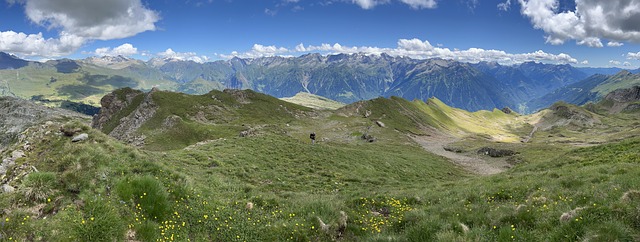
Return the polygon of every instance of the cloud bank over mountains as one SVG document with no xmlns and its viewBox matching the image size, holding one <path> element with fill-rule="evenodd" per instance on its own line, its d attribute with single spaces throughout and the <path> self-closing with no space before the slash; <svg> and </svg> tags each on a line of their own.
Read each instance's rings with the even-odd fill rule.
<svg viewBox="0 0 640 242">
<path fill-rule="evenodd" d="M 315 52 L 326 54 L 346 53 L 387 54 L 394 56 L 404 56 L 418 59 L 439 58 L 468 62 L 492 61 L 508 65 L 531 61 L 554 63 L 584 64 L 590 61 L 577 59 L 566 53 L 549 53 L 545 47 L 536 47 L 517 54 L 498 49 L 471 48 L 463 50 L 432 45 L 428 40 L 400 38 L 395 46 L 348 46 L 338 43 L 330 44 L 319 41 L 317 45 L 280 46 L 259 44 L 262 40 L 256 39 L 251 49 L 220 53 L 195 53 L 189 49 L 185 52 L 174 51 L 185 46 L 162 46 L 152 51 L 144 50 L 149 46 L 132 46 L 132 41 L 126 39 L 145 32 L 157 30 L 161 10 L 155 10 L 146 4 L 156 3 L 138 0 L 4 0 L 10 6 L 23 11 L 28 24 L 46 31 L 35 33 L 27 33 L 14 29 L 0 30 L 0 50 L 28 58 L 55 58 L 75 54 L 83 47 L 91 46 L 96 48 L 101 40 L 123 40 L 123 42 L 81 53 L 88 54 L 114 56 L 128 56 L 137 55 L 204 62 L 214 59 L 226 59 L 234 57 L 253 58 L 267 56 L 292 56 Z M 623 49 L 628 59 L 639 60 L 629 47 L 640 42 L 640 0 L 500 0 L 493 10 L 497 16 L 503 11 L 519 11 L 516 17 L 527 19 L 526 28 L 543 30 L 545 43 L 553 45 L 561 45 L 570 41 L 585 47 L 607 47 Z M 440 0 L 324 0 L 319 3 L 308 3 L 305 7 L 315 6 L 322 8 L 338 3 L 361 12 L 372 11 L 385 5 L 395 5 L 405 9 L 410 8 L 415 13 L 445 10 L 447 2 Z M 304 1 L 296 0 L 277 0 L 278 4 L 291 4 L 300 7 Z M 477 0 L 459 0 L 474 8 L 481 3 Z M 581 52 L 568 51 L 580 57 Z M 303 11 L 294 13 L 302 15 Z"/>
<path fill-rule="evenodd" d="M 338 43 L 333 44 L 309 45 L 300 44 L 291 49 L 273 46 L 266 46 L 258 44 L 254 44 L 251 50 L 242 53 L 235 51 L 230 54 L 218 54 L 219 58 L 227 59 L 235 57 L 246 58 L 254 58 L 270 56 L 287 56 L 295 54 L 301 54 L 313 52 L 318 52 L 328 54 L 348 54 L 361 53 L 378 55 L 384 53 L 393 56 L 399 56 L 408 57 L 416 59 L 441 58 L 474 63 L 483 61 L 496 62 L 506 65 L 511 65 L 531 61 L 565 64 L 577 64 L 578 60 L 565 53 L 556 54 L 552 54 L 539 50 L 534 52 L 514 54 L 499 50 L 487 50 L 479 48 L 471 48 L 466 50 L 462 50 L 439 47 L 435 47 L 427 40 L 414 39 L 402 39 L 398 40 L 396 48 L 387 48 L 364 46 L 344 46 Z"/>
</svg>

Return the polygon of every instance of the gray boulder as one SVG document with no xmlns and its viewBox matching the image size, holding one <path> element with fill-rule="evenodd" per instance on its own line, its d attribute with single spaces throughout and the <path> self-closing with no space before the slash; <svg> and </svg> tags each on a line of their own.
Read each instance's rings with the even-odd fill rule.
<svg viewBox="0 0 640 242">
<path fill-rule="evenodd" d="M 78 135 L 74 137 L 73 136 L 72 142 L 77 142 L 87 140 L 89 136 L 87 135 L 89 134 L 83 133 Z"/>
<path fill-rule="evenodd" d="M 0 192 L 3 193 L 10 193 L 15 191 L 15 188 L 7 184 L 3 184 L 1 188 L 0 187 Z"/>
</svg>

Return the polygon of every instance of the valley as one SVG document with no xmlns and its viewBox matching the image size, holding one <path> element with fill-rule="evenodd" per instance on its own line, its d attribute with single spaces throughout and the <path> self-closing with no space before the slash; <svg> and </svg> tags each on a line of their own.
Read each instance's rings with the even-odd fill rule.
<svg viewBox="0 0 640 242">
<path fill-rule="evenodd" d="M 457 0 L 275 0 L 271 1 L 199 0 L 176 1 L 136 0 L 0 0 L 0 242 L 171 242 L 417 242 L 542 241 L 621 242 L 640 241 L 640 0 Z"/>
<path fill-rule="evenodd" d="M 628 88 L 639 83 L 638 70 L 625 70 L 614 68 L 593 69 L 531 62 L 508 66 L 492 62 L 467 63 L 441 59 L 415 59 L 384 54 L 372 55 L 362 53 L 329 55 L 309 54 L 296 57 L 264 57 L 252 59 L 237 58 L 202 63 L 171 58 L 154 58 L 146 61 L 120 56 L 91 57 L 78 60 L 63 59 L 44 62 L 27 61 L 5 53 L 0 53 L 3 63 L 0 67 L 0 94 L 36 100 L 51 106 L 63 107 L 92 115 L 96 113 L 101 97 L 118 88 L 128 87 L 148 91 L 153 87 L 190 94 L 205 94 L 211 90 L 238 89 L 249 89 L 280 98 L 292 97 L 300 93 L 313 94 L 347 104 L 375 98 L 396 96 L 409 100 L 426 100 L 434 96 L 449 106 L 471 111 L 501 109 L 507 107 L 519 113 L 528 114 L 547 107 L 559 100 L 578 105 L 599 101 L 607 93 L 620 88 Z"/>
</svg>

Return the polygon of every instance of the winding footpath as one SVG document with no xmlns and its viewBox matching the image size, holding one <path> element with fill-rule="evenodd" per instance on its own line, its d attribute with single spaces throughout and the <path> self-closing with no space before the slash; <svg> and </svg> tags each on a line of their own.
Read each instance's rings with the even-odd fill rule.
<svg viewBox="0 0 640 242">
<path fill-rule="evenodd" d="M 431 136 L 411 136 L 412 139 L 419 144 L 426 150 L 431 153 L 445 157 L 454 163 L 475 174 L 482 175 L 490 175 L 499 173 L 505 170 L 503 162 L 498 162 L 492 163 L 480 158 L 452 152 L 444 150 L 445 146 L 456 141 L 456 138 L 441 134 L 435 134 Z"/>
</svg>

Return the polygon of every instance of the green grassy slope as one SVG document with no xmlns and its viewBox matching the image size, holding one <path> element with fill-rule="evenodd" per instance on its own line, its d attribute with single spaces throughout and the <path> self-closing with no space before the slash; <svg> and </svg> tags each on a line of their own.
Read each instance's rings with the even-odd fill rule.
<svg viewBox="0 0 640 242">
<path fill-rule="evenodd" d="M 238 136 L 241 131 L 252 130 L 273 130 L 285 126 L 285 124 L 299 122 L 297 117 L 306 115 L 312 109 L 280 100 L 276 98 L 249 90 L 223 92 L 214 90 L 206 94 L 200 95 L 190 95 L 165 91 L 159 91 L 152 94 L 153 101 L 158 108 L 154 116 L 149 119 L 136 132 L 146 136 L 147 149 L 158 150 L 183 148 L 201 141 Z M 132 107 L 117 113 L 118 117 L 128 115 L 138 106 L 135 102 Z"/>
<path fill-rule="evenodd" d="M 353 104 L 334 112 L 316 111 L 250 91 L 228 93 L 215 91 L 198 97 L 159 91 L 154 93 L 153 100 L 159 107 L 154 117 L 138 131 L 151 136 L 145 147 L 139 149 L 125 145 L 77 121 L 54 123 L 36 127 L 24 133 L 30 148 L 24 148 L 24 141 L 1 153 L 6 158 L 15 149 L 25 149 L 26 157 L 19 158 L 3 179 L 17 190 L 11 193 L 0 193 L 0 223 L 0 240 L 73 241 L 187 241 L 541 241 L 595 240 L 600 241 L 632 241 L 640 239 L 640 199 L 639 138 L 630 138 L 598 146 L 579 148 L 567 143 L 557 143 L 546 134 L 569 136 L 583 131 L 559 126 L 536 135 L 530 143 L 496 143 L 489 128 L 502 121 L 504 133 L 522 117 L 495 112 L 467 113 L 448 108 L 435 100 L 424 103 L 393 98 Z M 450 132 L 470 132 L 475 140 L 470 145 L 482 143 L 512 146 L 520 153 L 515 157 L 520 161 L 514 168 L 492 176 L 474 176 L 453 165 L 444 158 L 428 153 L 407 138 L 408 133 L 428 132 L 428 125 Z M 77 129 L 88 134 L 90 139 L 76 143 L 58 133 L 62 124 L 65 130 Z M 371 144 L 358 139 L 362 132 L 369 132 L 379 139 Z M 181 118 L 176 126 L 163 127 L 164 119 L 173 115 Z M 236 132 L 263 125 L 251 136 L 239 138 Z M 316 130 L 320 138 L 314 146 L 308 142 L 308 130 Z M 374 126 L 373 120 L 385 121 L 386 128 Z M 615 125 L 621 129 L 634 128 L 621 121 Z M 203 110 L 217 110 L 204 116 L 197 113 Z M 361 116 L 367 109 L 372 113 L 367 119 Z"/>
<path fill-rule="evenodd" d="M 604 82 L 592 89 L 591 92 L 599 93 L 598 94 L 599 97 L 603 97 L 607 94 L 615 90 L 625 88 L 629 88 L 640 84 L 640 76 L 636 74 L 633 74 L 627 71 L 622 71 L 612 76 Z"/>
<path fill-rule="evenodd" d="M 408 132 L 420 135 L 428 134 L 430 129 L 434 128 L 451 135 L 461 137 L 469 135 L 479 135 L 487 137 L 492 140 L 503 142 L 515 142 L 519 141 L 520 137 L 529 127 L 523 120 L 519 119 L 517 114 L 506 114 L 499 110 L 471 112 L 450 107 L 445 104 L 436 98 L 430 98 L 427 103 L 417 100 L 411 102 L 401 98 L 395 97 L 388 98 L 379 98 L 368 101 L 350 105 L 339 111 L 348 114 L 353 114 L 356 110 L 358 115 L 363 115 L 368 111 L 372 112 L 369 119 L 382 121 L 390 127 L 404 132 Z"/>
<path fill-rule="evenodd" d="M 80 123 L 67 124 L 67 129 L 78 128 L 89 134 L 90 140 L 72 144 L 69 138 L 57 134 L 58 127 L 54 125 L 28 134 L 39 139 L 31 140 L 33 149 L 16 163 L 34 165 L 39 171 L 17 179 L 11 185 L 19 187 L 15 193 L 0 195 L 0 203 L 9 211 L 1 217 L 5 222 L 0 229 L 1 238 L 48 240 L 123 240 L 126 230 L 135 231 L 136 238 L 144 241 L 177 239 L 208 240 L 305 240 L 328 239 L 335 235 L 321 232 L 316 216 L 320 216 L 328 223 L 334 221 L 342 209 L 351 214 L 363 209 L 351 203 L 362 197 L 402 195 L 403 191 L 398 189 L 416 190 L 427 184 L 458 179 L 466 174 L 442 158 L 428 154 L 418 147 L 391 147 L 375 144 L 371 146 L 318 144 L 313 146 L 282 134 L 269 134 L 245 138 L 236 137 L 214 141 L 185 150 L 157 152 L 141 151 L 124 145 Z M 362 233 L 361 228 L 353 226 L 344 236 L 352 237 Z M 244 208 L 247 202 L 255 203 L 255 209 L 249 210 Z M 9 173 L 15 175 L 23 171 L 18 169 Z"/>
<path fill-rule="evenodd" d="M 292 97 L 281 98 L 281 100 L 312 108 L 322 110 L 335 110 L 345 106 L 345 104 L 323 97 L 305 92 L 301 92 Z"/>
<path fill-rule="evenodd" d="M 28 134 L 34 138 L 31 151 L 17 163 L 34 165 L 39 170 L 13 182 L 17 192 L 0 194 L 0 203 L 6 209 L 1 217 L 4 222 L 0 229 L 2 239 L 23 240 L 123 240 L 129 236 L 141 241 L 164 240 L 285 241 L 330 240 L 338 237 L 339 211 L 348 214 L 347 226 L 339 237 L 345 240 L 443 241 L 460 240 L 516 240 L 520 241 L 601 239 L 606 240 L 637 240 L 638 236 L 640 193 L 632 191 L 640 185 L 640 171 L 637 167 L 640 138 L 618 143 L 574 150 L 548 159 L 525 163 L 507 172 L 489 177 L 470 177 L 441 158 L 429 154 L 416 147 L 375 143 L 367 145 L 321 144 L 313 146 L 282 134 L 266 134 L 254 137 L 222 139 L 181 150 L 157 152 L 142 151 L 124 145 L 82 124 L 70 123 L 67 128 L 79 127 L 91 137 L 85 142 L 71 143 L 69 138 L 57 135 L 55 125 Z M 583 208 L 567 221 L 560 221 L 562 214 L 577 208 Z M 335 227 L 324 232 L 318 218 Z M 12 170 L 14 176 L 23 170 Z M 252 203 L 252 209 L 246 208 L 248 202 Z"/>
<path fill-rule="evenodd" d="M 106 94 L 116 89 L 126 87 L 131 87 L 141 89 L 150 89 L 155 86 L 164 89 L 175 89 L 177 84 L 158 73 L 154 72 L 136 70 L 134 65 L 134 67 L 117 70 L 90 65 L 83 65 L 77 70 L 65 72 L 59 72 L 53 65 L 39 64 L 32 64 L 25 67 L 13 70 L 0 70 L 0 92 L 10 92 L 14 95 L 26 99 L 30 99 L 34 96 L 38 96 L 42 99 L 51 100 L 50 104 L 59 105 L 63 100 L 77 102 L 96 106 L 100 106 L 100 98 Z"/>
</svg>

